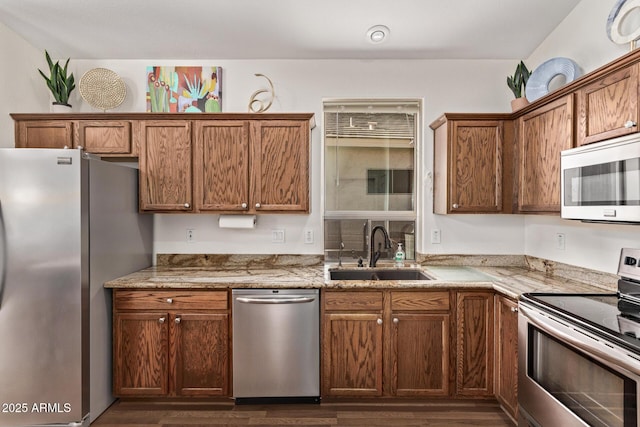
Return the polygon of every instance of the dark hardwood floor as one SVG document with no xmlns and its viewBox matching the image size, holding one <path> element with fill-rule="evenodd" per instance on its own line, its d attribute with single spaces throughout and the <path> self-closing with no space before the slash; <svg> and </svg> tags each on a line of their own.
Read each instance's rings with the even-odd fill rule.
<svg viewBox="0 0 640 427">
<path fill-rule="evenodd" d="M 130 426 L 143 427 L 214 426 L 357 426 L 385 426 L 390 427 L 413 426 L 513 426 L 512 422 L 503 412 L 495 401 L 448 401 L 412 402 L 325 402 L 321 404 L 273 405 L 235 405 L 225 402 L 205 403 L 153 402 L 117 401 L 91 425 L 103 427 L 115 427 Z"/>
</svg>

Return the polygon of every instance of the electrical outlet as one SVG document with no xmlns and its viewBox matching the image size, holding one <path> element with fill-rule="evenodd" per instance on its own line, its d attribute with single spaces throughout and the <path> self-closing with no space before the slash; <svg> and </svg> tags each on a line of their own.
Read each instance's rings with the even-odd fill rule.
<svg viewBox="0 0 640 427">
<path fill-rule="evenodd" d="M 195 241 L 195 229 L 191 228 L 187 228 L 189 229 L 186 229 L 186 239 L 187 243 L 194 243 Z"/>
<path fill-rule="evenodd" d="M 313 244 L 314 242 L 314 234 L 313 229 L 306 228 L 308 229 L 304 229 L 304 243 L 307 244 Z"/>
<path fill-rule="evenodd" d="M 272 237 L 271 242 L 274 243 L 284 243 L 285 241 L 285 230 L 283 229 L 273 229 L 272 232 Z"/>
<path fill-rule="evenodd" d="M 563 233 L 556 233 L 556 249 L 561 250 L 565 250 L 565 242 L 566 244 L 565 238 L 565 234 Z"/>
<path fill-rule="evenodd" d="M 431 243 L 434 244 L 440 244 L 441 242 L 441 230 L 439 229 L 435 229 L 431 230 Z"/>
</svg>

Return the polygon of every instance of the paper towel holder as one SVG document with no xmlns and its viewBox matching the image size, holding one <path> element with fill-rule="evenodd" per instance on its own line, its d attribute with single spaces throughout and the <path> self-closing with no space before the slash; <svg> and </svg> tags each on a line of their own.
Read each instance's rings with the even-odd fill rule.
<svg viewBox="0 0 640 427">
<path fill-rule="evenodd" d="M 251 229 L 255 228 L 257 220 L 257 215 L 230 214 L 220 214 L 218 221 L 219 228 Z"/>
</svg>

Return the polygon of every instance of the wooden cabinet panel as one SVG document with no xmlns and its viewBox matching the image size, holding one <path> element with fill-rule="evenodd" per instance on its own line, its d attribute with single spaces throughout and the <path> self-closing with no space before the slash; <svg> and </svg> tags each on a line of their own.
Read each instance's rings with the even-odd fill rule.
<svg viewBox="0 0 640 427">
<path fill-rule="evenodd" d="M 495 392 L 498 400 L 513 419 L 518 419 L 518 323 L 517 302 L 511 300 L 505 297 L 496 295 L 495 299 L 496 331 L 495 364 Z"/>
<path fill-rule="evenodd" d="M 371 313 L 333 313 L 324 315 L 323 359 L 323 396 L 382 396 L 382 378 L 383 350 L 381 318 L 379 314 Z"/>
<path fill-rule="evenodd" d="M 489 292 L 469 292 L 457 292 L 456 311 L 456 394 L 460 396 L 486 396 L 493 395 L 493 293 Z"/>
<path fill-rule="evenodd" d="M 194 179 L 196 199 L 196 208 L 200 211 L 246 211 L 249 207 L 249 121 L 198 121 L 196 125 L 196 135 Z"/>
<path fill-rule="evenodd" d="M 392 378 L 391 383 L 393 396 L 428 396 L 432 395 L 445 396 L 449 395 L 449 324 L 450 320 L 448 314 L 414 314 L 394 313 L 392 323 Z"/>
<path fill-rule="evenodd" d="M 78 121 L 78 138 L 77 145 L 82 147 L 88 152 L 96 154 L 108 154 L 113 155 L 118 154 L 131 156 L 132 151 L 131 121 Z"/>
<path fill-rule="evenodd" d="M 638 105 L 639 77 L 639 71 L 640 64 L 633 64 L 594 81 L 580 90 L 578 94 L 579 115 L 577 145 L 582 145 L 624 135 L 637 132 L 640 121 L 640 113 Z"/>
<path fill-rule="evenodd" d="M 141 147 L 140 160 L 140 209 L 154 211 L 191 211 L 193 206 L 192 199 L 192 157 L 191 121 L 159 121 L 145 121 L 140 124 L 138 139 Z"/>
<path fill-rule="evenodd" d="M 422 291 L 400 291 L 396 292 L 391 292 L 391 310 L 398 310 L 408 311 L 421 310 L 441 310 L 448 311 L 450 307 L 450 303 L 449 292 L 445 291 L 428 292 Z"/>
<path fill-rule="evenodd" d="M 15 121 L 15 148 L 73 148 L 73 125 L 71 121 L 50 120 L 42 121 Z"/>
<path fill-rule="evenodd" d="M 434 213 L 442 214 L 455 213 L 494 213 L 503 211 L 504 173 L 503 160 L 504 144 L 504 120 L 468 119 L 450 119 L 445 116 L 431 125 L 434 130 Z"/>
<path fill-rule="evenodd" d="M 326 292 L 323 296 L 325 309 L 331 311 L 379 311 L 383 310 L 383 295 L 382 291 L 370 291 L 362 292 L 343 291 L 339 292 Z"/>
<path fill-rule="evenodd" d="M 520 126 L 519 151 L 520 155 L 519 168 L 519 212 L 560 212 L 560 151 L 573 147 L 573 94 L 568 96 L 537 109 L 523 116 L 520 120 Z"/>
<path fill-rule="evenodd" d="M 113 296 L 114 316 L 113 334 L 114 338 L 114 396 L 158 397 L 181 396 L 228 396 L 230 392 L 230 314 L 227 291 L 198 291 L 178 290 L 128 290 L 116 289 Z"/>
<path fill-rule="evenodd" d="M 170 348 L 173 365 L 172 370 L 175 374 L 175 391 L 178 396 L 201 396 L 228 395 L 229 373 L 230 360 L 228 351 L 229 333 L 229 316 L 225 314 L 201 314 L 181 313 L 172 315 L 171 342 Z"/>
<path fill-rule="evenodd" d="M 166 395 L 168 391 L 168 332 L 169 318 L 168 313 L 115 313 L 114 321 L 114 394 L 121 396 L 159 396 Z"/>
<path fill-rule="evenodd" d="M 309 154 L 310 148 L 308 135 L 309 131 L 309 121 L 274 121 L 260 121 L 251 123 L 252 156 L 253 164 L 251 170 L 250 189 L 253 207 L 258 211 L 309 212 Z"/>
</svg>

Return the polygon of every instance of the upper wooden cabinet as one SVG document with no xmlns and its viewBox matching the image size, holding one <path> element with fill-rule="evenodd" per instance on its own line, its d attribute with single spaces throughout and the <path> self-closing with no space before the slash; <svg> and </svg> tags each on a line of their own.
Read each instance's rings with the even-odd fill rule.
<svg viewBox="0 0 640 427">
<path fill-rule="evenodd" d="M 192 162 L 191 155 L 192 151 L 191 122 L 184 120 L 165 121 L 161 120 L 151 120 L 140 123 L 138 137 L 141 149 L 141 154 L 139 159 L 140 173 L 139 187 L 140 211 L 179 211 L 188 212 L 193 210 L 192 195 Z"/>
<path fill-rule="evenodd" d="M 519 119 L 519 160 L 518 211 L 523 212 L 537 213 L 546 212 L 560 212 L 560 151 L 574 147 L 573 126 L 573 94 L 565 97 L 543 106 L 526 114 Z"/>
<path fill-rule="evenodd" d="M 195 169 L 194 185 L 197 211 L 254 213 L 265 212 L 309 212 L 309 159 L 310 145 L 308 120 L 223 120 L 196 122 Z"/>
<path fill-rule="evenodd" d="M 582 145 L 624 135 L 637 132 L 640 121 L 640 113 L 638 105 L 639 77 L 639 70 L 640 64 L 634 64 L 613 72 L 590 83 L 578 91 L 578 109 L 579 113 L 578 126 L 578 145 Z"/>
<path fill-rule="evenodd" d="M 505 151 L 511 159 L 511 145 L 505 144 L 505 131 L 511 137 L 513 128 L 510 122 L 505 126 L 505 121 L 501 119 L 491 119 L 481 115 L 454 115 L 446 114 L 431 124 L 434 134 L 434 213 L 442 214 L 453 213 L 496 213 L 511 208 L 511 184 L 504 188 L 504 183 L 509 182 L 504 175 L 511 177 L 511 162 L 505 163 Z"/>
<path fill-rule="evenodd" d="M 128 120 L 110 120 L 86 118 L 79 119 L 80 115 L 65 115 L 59 119 L 57 114 L 42 115 L 34 114 L 11 114 L 15 122 L 15 147 L 20 148 L 75 148 L 82 147 L 85 151 L 105 157 L 137 157 L 137 149 L 132 142 L 132 122 Z"/>
</svg>

